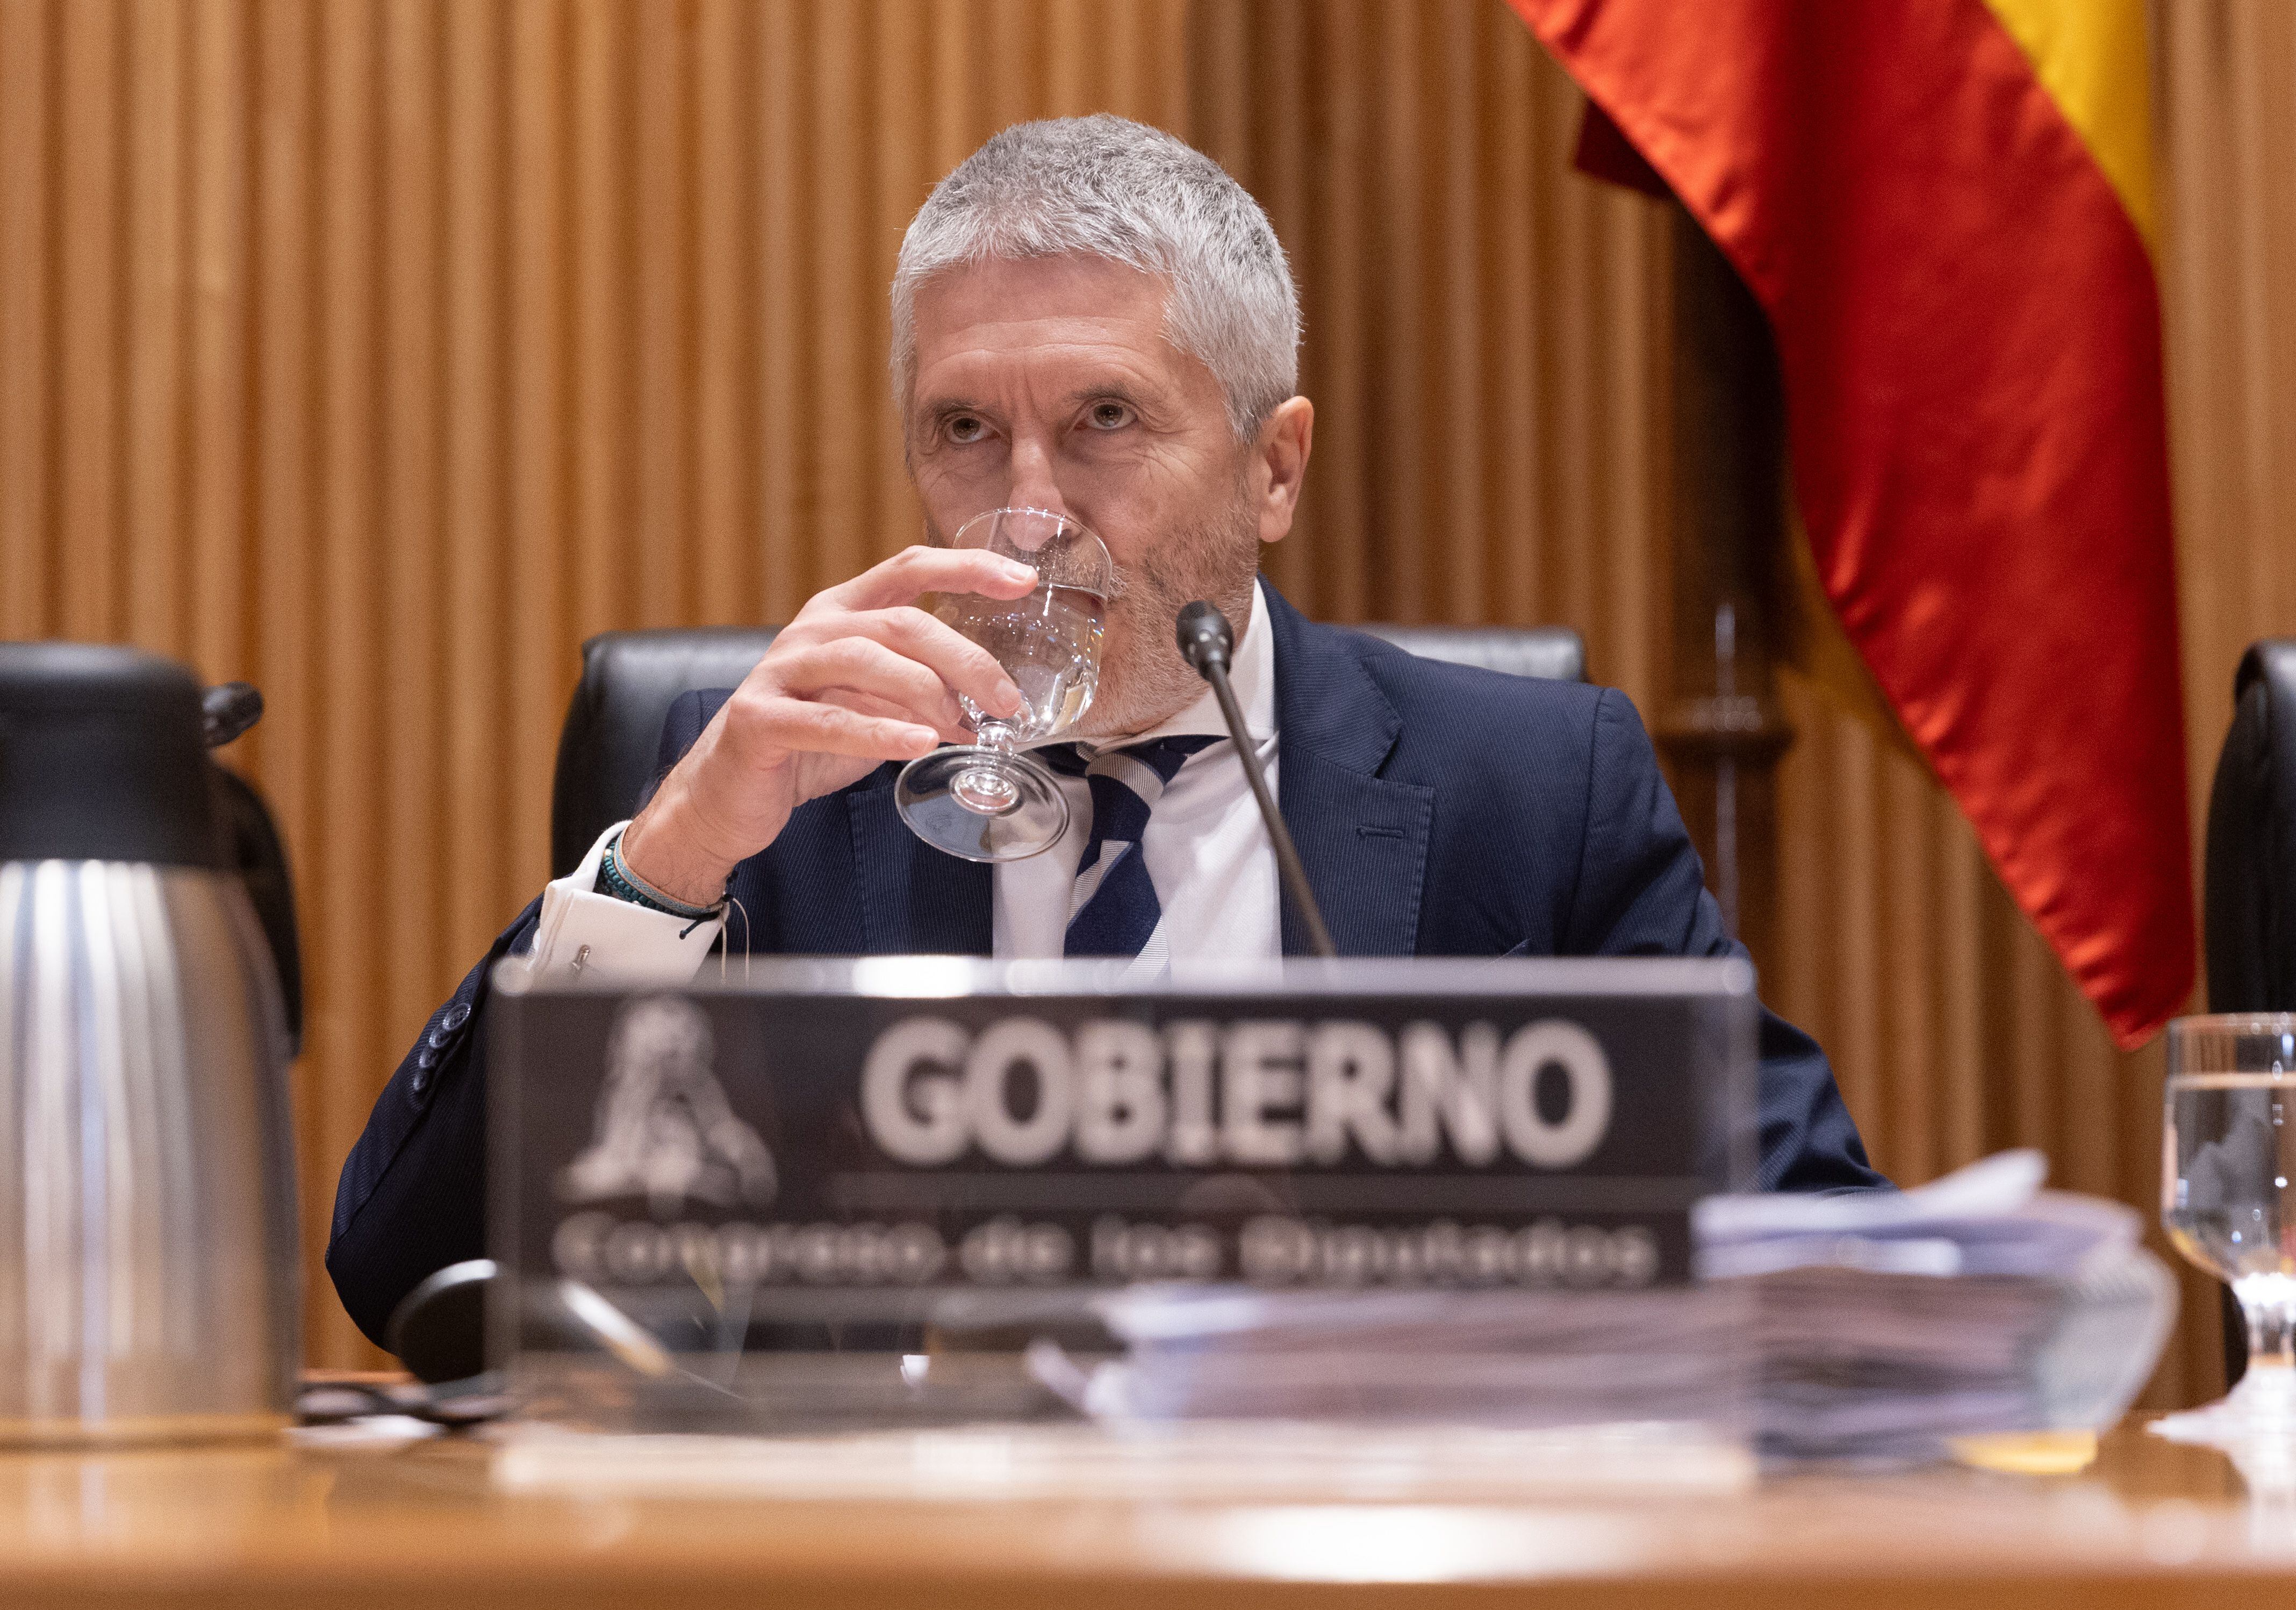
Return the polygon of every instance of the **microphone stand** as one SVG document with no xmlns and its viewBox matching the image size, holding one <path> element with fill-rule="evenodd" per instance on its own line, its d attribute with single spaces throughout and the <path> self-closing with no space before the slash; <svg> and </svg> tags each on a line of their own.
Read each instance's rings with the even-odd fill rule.
<svg viewBox="0 0 2296 1610">
<path fill-rule="evenodd" d="M 1228 674 L 1234 641 L 1232 625 L 1217 606 L 1200 601 L 1185 606 L 1176 621 L 1176 635 L 1181 656 L 1211 684 L 1273 846 L 1284 887 L 1300 914 L 1311 951 L 1321 958 L 1335 958 L 1337 953 L 1287 828 L 1270 793 Z"/>
</svg>

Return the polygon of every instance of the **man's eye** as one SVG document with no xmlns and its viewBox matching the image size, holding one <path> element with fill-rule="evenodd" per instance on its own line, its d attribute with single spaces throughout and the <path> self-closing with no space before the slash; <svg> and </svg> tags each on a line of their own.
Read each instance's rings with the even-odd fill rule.
<svg viewBox="0 0 2296 1610">
<path fill-rule="evenodd" d="M 1087 417 L 1094 428 L 1103 430 L 1119 429 L 1131 421 L 1133 413 L 1125 404 L 1111 401 L 1104 401 L 1094 405 Z"/>
<path fill-rule="evenodd" d="M 986 432 L 985 423 L 976 416 L 962 415 L 951 419 L 947 423 L 947 431 L 949 440 L 957 445 L 967 445 L 980 440 Z"/>
</svg>

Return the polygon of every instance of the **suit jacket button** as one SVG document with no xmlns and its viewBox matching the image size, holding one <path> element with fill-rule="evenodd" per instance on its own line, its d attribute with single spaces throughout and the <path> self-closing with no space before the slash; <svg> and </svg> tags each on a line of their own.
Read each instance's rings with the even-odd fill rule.
<svg viewBox="0 0 2296 1610">
<path fill-rule="evenodd" d="M 470 1017 L 471 1009 L 467 1003 L 457 1003 L 443 1014 L 426 1039 L 427 1046 L 442 1050 L 451 1044 L 456 1034 Z"/>
<path fill-rule="evenodd" d="M 432 1073 L 438 1062 L 439 1052 L 436 1047 L 426 1044 L 418 1052 L 414 1059 L 414 1068 L 410 1080 L 410 1091 L 417 1096 L 423 1094 L 430 1083 Z"/>
</svg>

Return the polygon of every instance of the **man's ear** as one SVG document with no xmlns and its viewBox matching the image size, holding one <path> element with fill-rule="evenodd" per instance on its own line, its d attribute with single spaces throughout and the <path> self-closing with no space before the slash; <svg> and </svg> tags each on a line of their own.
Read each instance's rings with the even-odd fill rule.
<svg viewBox="0 0 2296 1610">
<path fill-rule="evenodd" d="M 1260 542 L 1271 543 L 1283 539 L 1292 527 L 1312 445 L 1313 405 L 1305 396 L 1294 396 L 1279 405 L 1263 424 L 1252 449 L 1250 484 L 1258 513 Z"/>
</svg>

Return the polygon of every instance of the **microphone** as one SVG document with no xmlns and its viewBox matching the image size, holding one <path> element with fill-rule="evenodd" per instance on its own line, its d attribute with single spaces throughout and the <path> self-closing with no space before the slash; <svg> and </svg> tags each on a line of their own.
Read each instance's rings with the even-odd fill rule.
<svg viewBox="0 0 2296 1610">
<path fill-rule="evenodd" d="M 1176 639 L 1181 657 L 1212 686 L 1275 853 L 1283 885 L 1302 919 L 1311 950 L 1319 957 L 1332 958 L 1337 952 L 1286 826 L 1272 797 L 1229 679 L 1234 644 L 1233 627 L 1222 611 L 1210 602 L 1198 601 L 1183 607 L 1176 620 Z"/>
<path fill-rule="evenodd" d="M 1184 659 L 1202 676 L 1210 677 L 1208 666 L 1216 663 L 1224 672 L 1231 666 L 1233 646 L 1233 628 L 1222 611 L 1210 603 L 1201 601 L 1187 604 L 1177 614 L 1176 633 L 1177 646 Z"/>
</svg>

